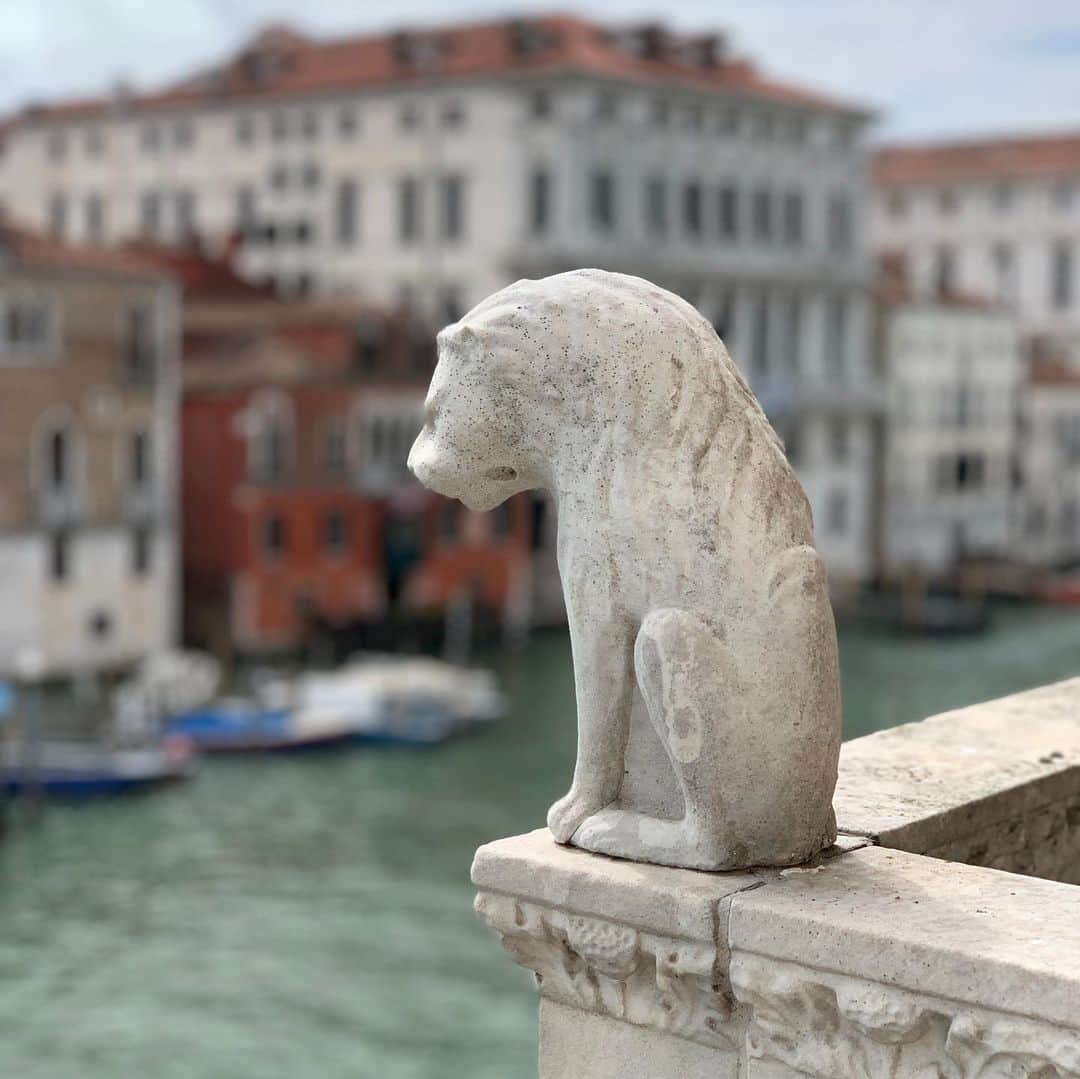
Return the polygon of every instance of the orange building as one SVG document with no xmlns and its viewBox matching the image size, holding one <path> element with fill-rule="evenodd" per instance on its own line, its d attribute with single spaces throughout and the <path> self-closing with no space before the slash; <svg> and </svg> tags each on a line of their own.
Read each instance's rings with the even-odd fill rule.
<svg viewBox="0 0 1080 1079">
<path fill-rule="evenodd" d="M 479 610 L 503 617 L 514 613 L 530 594 L 529 535 L 534 519 L 526 499 L 479 516 L 422 489 L 405 470 L 406 456 L 421 423 L 423 398 L 434 364 L 434 334 L 403 316 L 344 301 L 287 303 L 232 276 L 218 264 L 190 253 L 157 254 L 186 286 L 182 353 L 181 462 L 182 545 L 185 628 L 194 642 L 254 652 L 298 647 L 314 631 L 372 630 L 379 643 L 389 643 L 377 628 L 393 621 L 440 623 L 448 603 L 469 596 Z"/>
</svg>

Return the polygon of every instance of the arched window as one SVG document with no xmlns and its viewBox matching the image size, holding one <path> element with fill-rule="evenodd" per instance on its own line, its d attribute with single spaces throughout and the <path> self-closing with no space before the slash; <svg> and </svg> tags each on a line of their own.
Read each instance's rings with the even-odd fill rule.
<svg viewBox="0 0 1080 1079">
<path fill-rule="evenodd" d="M 69 486 L 71 477 L 71 458 L 70 435 L 66 428 L 61 427 L 51 430 L 46 437 L 46 485 L 52 491 L 63 491 Z"/>
<path fill-rule="evenodd" d="M 254 482 L 271 484 L 284 482 L 290 472 L 293 450 L 294 421 L 291 402 L 285 397 L 277 393 L 262 394 L 251 406 L 252 418 L 249 440 L 249 466 Z"/>
</svg>

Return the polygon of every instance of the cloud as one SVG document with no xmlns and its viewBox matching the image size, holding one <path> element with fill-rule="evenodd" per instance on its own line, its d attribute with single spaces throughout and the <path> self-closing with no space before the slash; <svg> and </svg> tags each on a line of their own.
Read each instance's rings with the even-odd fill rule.
<svg viewBox="0 0 1080 1079">
<path fill-rule="evenodd" d="M 685 29 L 719 28 L 730 32 L 738 48 L 758 61 L 770 74 L 869 104 L 880 110 L 879 138 L 1080 126 L 1080 5 L 1071 0 L 866 0 L 734 0 L 719 7 L 714 0 L 580 0 L 575 9 L 608 21 L 662 17 Z M 144 87 L 168 81 L 223 55 L 265 21 L 298 22 L 313 33 L 358 32 L 416 22 L 447 21 L 567 7 L 558 0 L 475 0 L 465 5 L 447 0 L 411 0 L 406 20 L 399 5 L 377 0 L 360 5 L 351 0 L 175 0 L 159 5 L 137 0 L 2 0 L 0 7 L 0 108 L 7 109 L 27 100 L 97 93 L 123 76 Z"/>
</svg>

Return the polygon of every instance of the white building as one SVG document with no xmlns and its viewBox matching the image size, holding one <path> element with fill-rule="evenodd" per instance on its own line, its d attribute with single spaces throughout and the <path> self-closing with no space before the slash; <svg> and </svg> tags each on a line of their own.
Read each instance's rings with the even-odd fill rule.
<svg viewBox="0 0 1080 1079">
<path fill-rule="evenodd" d="M 886 572 L 946 575 L 965 559 L 1009 556 L 1012 552 L 1014 516 L 1017 508 L 1018 407 L 1025 368 L 1015 319 L 1008 309 L 958 297 L 913 294 L 897 281 L 881 289 L 881 342 L 887 382 L 886 445 L 882 530 L 882 563 Z"/>
<path fill-rule="evenodd" d="M 21 649 L 32 649 L 42 658 L 45 674 L 72 673 L 129 662 L 175 641 L 177 592 L 175 443 L 177 416 L 176 363 L 179 317 L 178 291 L 157 271 L 121 253 L 69 247 L 8 228 L 0 228 L 0 543 L 0 591 L 5 609 L 0 624 L 0 676 L 13 674 Z"/>
<path fill-rule="evenodd" d="M 1019 560 L 1035 566 L 1074 568 L 1080 561 L 1080 369 L 1060 361 L 1040 360 L 1032 363 L 1023 397 L 1021 422 L 1022 436 L 1021 473 L 1023 484 L 1023 498 L 1017 535 L 1016 553 Z"/>
<path fill-rule="evenodd" d="M 899 254 L 906 260 L 909 278 L 916 289 L 948 289 L 994 298 L 1017 309 L 1022 336 L 1069 354 L 1073 363 L 1080 360 L 1080 133 L 1067 135 L 895 147 L 879 152 L 874 165 L 873 241 L 879 251 Z"/>
<path fill-rule="evenodd" d="M 239 265 L 254 278 L 271 279 L 283 292 L 358 291 L 373 300 L 410 303 L 448 320 L 512 279 L 586 265 L 640 273 L 684 294 L 713 320 L 790 444 L 817 517 L 819 542 L 836 579 L 861 577 L 870 569 L 871 503 L 868 464 L 880 391 L 870 359 L 870 277 L 863 236 L 865 111 L 766 79 L 715 35 L 679 38 L 654 25 L 609 29 L 571 17 L 549 17 L 337 40 L 314 40 L 284 29 L 266 30 L 230 59 L 160 93 L 24 110 L 9 124 L 0 166 L 0 196 L 14 219 L 77 239 L 244 237 Z"/>
</svg>

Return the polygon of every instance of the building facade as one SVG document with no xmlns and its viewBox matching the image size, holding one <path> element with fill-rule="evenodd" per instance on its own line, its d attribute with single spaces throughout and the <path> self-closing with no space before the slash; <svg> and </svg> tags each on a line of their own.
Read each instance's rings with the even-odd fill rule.
<svg viewBox="0 0 1080 1079">
<path fill-rule="evenodd" d="M 1026 373 L 1016 320 L 1008 309 L 952 295 L 917 296 L 897 282 L 882 286 L 880 339 L 887 381 L 886 450 L 883 480 L 882 567 L 890 576 L 913 573 L 945 578 L 966 560 L 1012 556 L 1015 521 L 1021 505 L 1017 482 L 1019 422 L 1018 409 Z"/>
<path fill-rule="evenodd" d="M 479 515 L 421 489 L 404 468 L 408 450 L 422 422 L 423 399 L 435 358 L 431 332 L 402 316 L 385 314 L 349 302 L 289 303 L 256 295 L 224 300 L 194 296 L 185 309 L 182 423 L 185 624 L 190 639 L 219 650 L 233 647 L 248 653 L 293 649 L 321 630 L 335 634 L 390 620 L 396 614 L 439 620 L 460 601 L 503 620 L 528 619 L 531 517 L 528 499 L 517 499 L 492 514 Z"/>
<path fill-rule="evenodd" d="M 921 291 L 952 289 L 993 299 L 1016 310 L 1022 336 L 1040 351 L 1064 352 L 1072 364 L 1080 361 L 1080 134 L 899 147 L 882 150 L 874 162 L 873 238 L 876 248 L 904 257 L 913 287 Z"/>
<path fill-rule="evenodd" d="M 1018 560 L 1031 566 L 1074 569 L 1080 562 L 1080 369 L 1063 361 L 1043 358 L 1031 362 L 1021 404 L 1021 474 L 1024 494 L 1018 516 L 1016 555 Z"/>
<path fill-rule="evenodd" d="M 789 444 L 816 514 L 819 542 L 835 579 L 858 578 L 870 569 L 871 493 L 868 462 L 881 405 L 880 386 L 870 353 L 870 270 L 864 238 L 866 112 L 768 79 L 716 35 L 679 37 L 656 25 L 608 28 L 575 18 L 551 16 L 348 39 L 318 40 L 281 28 L 264 31 L 228 60 L 159 93 L 29 109 L 8 123 L 0 166 L 0 197 L 15 219 L 79 238 L 243 237 L 238 263 L 252 280 L 270 281 L 284 294 L 355 292 L 371 301 L 416 307 L 435 322 L 452 321 L 489 292 L 518 278 L 591 265 L 640 274 L 683 294 L 713 321 Z"/>
<path fill-rule="evenodd" d="M 6 613 L 0 624 L 0 674 L 12 674 L 20 649 L 34 649 L 48 674 L 68 674 L 121 665 L 173 642 L 176 631 L 177 584 L 174 438 L 176 433 L 176 359 L 180 300 L 174 284 L 158 270 L 129 255 L 68 246 L 6 227 L 0 230 L 0 588 Z"/>
</svg>

